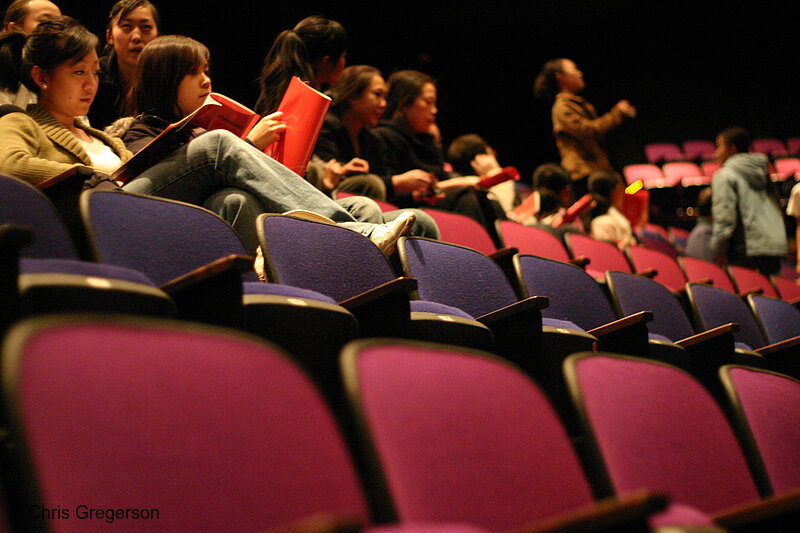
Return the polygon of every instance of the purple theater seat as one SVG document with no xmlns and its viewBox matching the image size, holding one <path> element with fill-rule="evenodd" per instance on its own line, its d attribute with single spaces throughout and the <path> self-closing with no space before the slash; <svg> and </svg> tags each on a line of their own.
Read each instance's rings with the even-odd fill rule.
<svg viewBox="0 0 800 533">
<path fill-rule="evenodd" d="M 36 523 L 28 508 L 37 502 L 26 489 L 37 487 L 44 507 L 74 510 L 80 504 L 99 509 L 157 509 L 158 520 L 117 520 L 112 527 L 106 520 L 80 520 L 74 513 L 67 519 L 49 521 L 50 531 L 105 532 L 119 527 L 151 531 L 265 531 L 320 512 L 367 521 L 367 504 L 343 439 L 324 400 L 306 376 L 279 351 L 253 337 L 230 331 L 192 324 L 127 317 L 82 315 L 68 318 L 48 316 L 19 323 L 10 333 L 3 354 L 5 420 L 13 420 L 12 433 L 31 469 L 21 479 L 16 501 L 32 526 Z"/>
<path fill-rule="evenodd" d="M 615 493 L 641 487 L 647 487 L 668 492 L 676 502 L 690 505 L 705 513 L 717 516 L 724 527 L 725 513 L 736 507 L 753 504 L 758 505 L 760 496 L 738 441 L 725 415 L 713 397 L 696 381 L 683 371 L 662 363 L 629 357 L 599 353 L 570 356 L 565 365 L 565 371 L 575 403 L 580 412 L 586 431 L 590 433 L 590 454 L 600 459 L 595 482 L 604 492 Z"/>
<path fill-rule="evenodd" d="M 779 494 L 800 489 L 800 456 L 797 452 L 796 444 L 800 438 L 800 381 L 787 376 L 749 367 L 727 366 L 722 369 L 721 376 L 734 409 L 738 429 L 742 436 L 741 440 L 755 472 L 759 473 L 763 494 Z"/>
<path fill-rule="evenodd" d="M 734 334 L 737 342 L 742 343 L 752 350 L 763 347 L 765 343 L 754 317 L 744 302 L 737 295 L 716 287 L 703 284 L 689 283 L 687 287 L 687 292 L 696 323 L 703 331 L 731 322 L 740 324 L 740 330 Z"/>
<path fill-rule="evenodd" d="M 81 209 L 96 258 L 103 263 L 137 269 L 143 272 L 159 284 L 173 283 L 196 272 L 209 269 L 208 265 L 223 263 L 231 256 L 239 256 L 236 265 L 247 264 L 246 270 L 228 269 L 201 283 L 191 284 L 176 296 L 181 316 L 188 319 L 242 328 L 263 336 L 278 344 L 303 361 L 307 369 L 335 375 L 335 359 L 339 349 L 357 335 L 357 325 L 353 315 L 332 301 L 328 296 L 309 290 L 258 281 L 251 260 L 241 257 L 246 255 L 246 249 L 238 235 L 226 222 L 210 211 L 194 205 L 156 197 L 118 192 L 90 191 L 81 196 Z"/>
<path fill-rule="evenodd" d="M 346 307 L 358 317 L 362 336 L 375 336 L 413 338 L 443 342 L 491 350 L 494 344 L 490 330 L 462 309 L 427 300 L 409 300 L 409 280 L 399 280 L 383 253 L 365 236 L 344 227 L 287 216 L 264 214 L 258 218 L 258 233 L 265 259 L 265 267 L 269 281 L 316 291 L 329 296 Z M 376 296 L 394 284 L 398 287 L 382 297 Z"/>
<path fill-rule="evenodd" d="M 756 294 L 750 294 L 747 299 L 751 310 L 762 331 L 765 341 L 770 344 L 777 343 L 800 335 L 800 311 L 795 306 L 784 301 Z"/>
<path fill-rule="evenodd" d="M 127 268 L 113 267 L 82 261 L 69 233 L 52 203 L 39 190 L 20 180 L 0 175 L 0 225 L 9 224 L 29 229 L 33 234 L 33 243 L 18 250 L 20 258 L 13 269 L 0 275 L 11 277 L 3 286 L 14 286 L 21 313 L 69 311 L 100 311 L 110 308 L 123 312 L 162 316 L 175 314 L 175 308 L 169 297 L 144 273 Z M 6 302 L 12 295 L 2 295 Z M 5 257 L 6 262 L 13 258 Z"/>
<path fill-rule="evenodd" d="M 379 341 L 359 341 L 346 347 L 341 360 L 351 404 L 361 422 L 358 435 L 370 458 L 369 471 L 375 485 L 378 519 L 398 519 L 402 522 L 421 521 L 464 521 L 492 531 L 509 531 L 556 518 L 564 513 L 592 506 L 592 493 L 568 437 L 545 396 L 518 369 L 486 353 L 457 351 L 441 345 Z"/>
<path fill-rule="evenodd" d="M 564 245 L 558 237 L 541 228 L 519 224 L 508 220 L 498 220 L 496 224 L 505 244 L 517 249 L 520 254 L 533 255 L 549 258 L 564 262 L 569 262 L 570 258 Z"/>
</svg>

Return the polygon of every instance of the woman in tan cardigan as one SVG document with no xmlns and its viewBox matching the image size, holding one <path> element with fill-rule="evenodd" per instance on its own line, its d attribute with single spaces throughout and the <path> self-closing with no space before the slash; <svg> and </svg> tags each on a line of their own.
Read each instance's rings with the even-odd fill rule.
<svg viewBox="0 0 800 533">
<path fill-rule="evenodd" d="M 593 105 L 578 95 L 585 87 L 582 73 L 572 60 L 559 58 L 546 62 L 534 83 L 534 92 L 537 97 L 544 99 L 555 99 L 552 109 L 553 134 L 561 156 L 561 166 L 568 171 L 573 182 L 573 189 L 577 197 L 585 192 L 587 178 L 592 172 L 600 170 L 613 171 L 604 144 L 604 134 L 622 123 L 624 119 L 636 117 L 636 109 L 626 100 L 621 100 L 606 114 L 599 117 Z"/>
</svg>

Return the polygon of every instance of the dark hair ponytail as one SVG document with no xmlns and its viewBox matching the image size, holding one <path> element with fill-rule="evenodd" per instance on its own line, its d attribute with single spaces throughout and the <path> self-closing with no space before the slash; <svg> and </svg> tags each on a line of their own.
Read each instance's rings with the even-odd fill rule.
<svg viewBox="0 0 800 533">
<path fill-rule="evenodd" d="M 536 78 L 534 83 L 533 90 L 535 96 L 540 99 L 547 100 L 554 98 L 560 89 L 556 74 L 562 70 L 564 58 L 552 59 L 545 63 Z"/>
<path fill-rule="evenodd" d="M 13 93 L 17 92 L 20 83 L 22 83 L 22 51 L 27 39 L 26 35 L 19 32 L 0 32 L 0 90 L 8 91 Z"/>
<path fill-rule="evenodd" d="M 267 114 L 276 110 L 284 94 L 292 76 L 297 76 L 305 81 L 313 82 L 315 77 L 313 64 L 327 56 L 335 60 L 346 52 L 348 44 L 347 33 L 340 23 L 321 16 L 311 16 L 302 20 L 291 30 L 285 30 L 278 35 L 266 56 L 259 81 L 260 93 L 255 109 L 258 113 Z"/>
</svg>

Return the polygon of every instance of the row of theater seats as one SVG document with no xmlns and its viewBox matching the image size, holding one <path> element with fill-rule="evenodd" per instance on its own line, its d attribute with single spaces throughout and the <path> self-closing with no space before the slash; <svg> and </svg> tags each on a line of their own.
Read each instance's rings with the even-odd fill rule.
<svg viewBox="0 0 800 533">
<path fill-rule="evenodd" d="M 84 194 L 81 205 L 96 263 L 80 261 L 64 242 L 59 256 L 53 241 L 70 241 L 58 235 L 59 219 L 38 209 L 44 200 L 32 187 L 4 178 L 1 198 L 14 198 L 14 205 L 4 206 L 3 213 L 16 213 L 0 221 L 37 227 L 38 245 L 21 249 L 18 278 L 9 259 L 2 269 L 6 324 L 23 315 L 71 308 L 174 315 L 206 323 L 223 324 L 254 332 L 281 345 L 297 359 L 329 398 L 342 397 L 337 358 L 342 345 L 356 337 L 386 336 L 439 341 L 494 352 L 534 376 L 551 399 L 569 434 L 578 437 L 582 434 L 571 407 L 560 367 L 569 354 L 597 348 L 672 362 L 693 374 L 720 401 L 724 394 L 716 374 L 721 364 L 743 362 L 795 374 L 796 358 L 792 358 L 793 340 L 756 354 L 742 345 L 735 351 L 735 340 L 760 349 L 759 344 L 748 337 L 736 339 L 736 327 L 725 322 L 700 335 L 647 331 L 658 324 L 660 294 L 645 302 L 645 308 L 619 318 L 600 286 L 586 272 L 565 263 L 492 250 L 499 264 L 477 250 L 419 238 L 404 238 L 399 245 L 401 265 L 391 265 L 365 237 L 344 228 L 277 215 L 264 215 L 258 225 L 270 284 L 256 281 L 247 261 L 238 256 L 244 249 L 231 229 L 214 215 L 194 206 L 143 196 L 97 191 Z M 458 215 L 431 211 L 448 241 Z M 22 244 L 23 232 L 8 228 L 0 241 L 8 248 Z M 470 235 L 468 219 L 462 219 L 456 235 Z M 703 293 L 705 286 L 688 285 L 687 290 Z M 393 268 L 401 268 L 407 277 L 397 278 Z M 685 313 L 682 321 L 692 330 Z M 666 318 L 670 326 L 678 319 Z"/>
<path fill-rule="evenodd" d="M 715 157 L 715 146 L 713 142 L 708 140 L 690 140 L 683 142 L 681 146 L 673 143 L 652 143 L 646 144 L 644 149 L 646 158 L 649 163 L 661 165 L 673 161 L 713 161 Z M 750 151 L 767 154 L 771 159 L 800 156 L 800 138 L 788 138 L 785 142 L 776 138 L 756 138 L 751 144 Z"/>
<path fill-rule="evenodd" d="M 698 165 L 692 162 L 669 162 L 659 166 L 651 163 L 635 164 L 625 166 L 622 172 L 628 185 L 641 180 L 645 188 L 675 187 L 679 186 L 686 187 L 706 185 L 710 184 L 714 174 L 720 167 L 719 162 L 707 161 Z M 773 181 L 786 181 L 795 182 L 800 174 L 800 158 L 794 157 L 784 157 L 769 163 L 769 170 Z"/>
<path fill-rule="evenodd" d="M 3 345 L 3 414 L 6 446 L 4 470 L 8 519 L 18 531 L 41 529 L 47 514 L 49 531 L 358 531 L 354 523 L 397 523 L 396 527 L 366 527 L 375 532 L 628 531 L 795 531 L 800 505 L 800 465 L 795 448 L 800 404 L 800 381 L 742 366 L 724 366 L 720 374 L 727 396 L 722 406 L 685 372 L 652 360 L 595 352 L 573 354 L 563 366 L 582 438 L 576 447 L 547 397 L 523 371 L 491 354 L 436 344 L 375 338 L 349 344 L 341 351 L 341 394 L 327 397 L 280 349 L 236 331 L 183 322 L 118 315 L 47 315 L 15 323 Z"/>
</svg>

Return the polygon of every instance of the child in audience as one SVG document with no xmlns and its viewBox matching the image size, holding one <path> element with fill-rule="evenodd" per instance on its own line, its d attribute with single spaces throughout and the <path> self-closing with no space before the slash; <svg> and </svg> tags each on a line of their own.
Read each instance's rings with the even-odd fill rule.
<svg viewBox="0 0 800 533">
<path fill-rule="evenodd" d="M 253 109 L 263 115 L 276 111 L 293 75 L 298 77 L 316 89 L 323 90 L 337 82 L 344 68 L 348 42 L 347 33 L 340 23 L 321 16 L 311 16 L 302 20 L 292 29 L 281 32 L 275 40 L 265 58 L 261 75 L 259 79 L 260 95 Z"/>
<path fill-rule="evenodd" d="M 624 191 L 622 179 L 617 173 L 608 171 L 597 171 L 590 175 L 588 181 L 588 188 L 596 203 L 589 213 L 590 221 L 589 225 L 591 238 L 613 242 L 620 248 L 635 245 L 636 241 L 632 231 L 631 224 L 621 211 L 624 198 Z"/>
<path fill-rule="evenodd" d="M 39 103 L 29 107 L 27 113 L 15 112 L 0 118 L 0 172 L 38 185 L 72 168 L 90 174 L 66 179 L 85 181 L 84 188 L 117 186 L 109 175 L 132 155 L 122 142 L 86 125 L 78 118 L 87 114 L 97 90 L 99 61 L 96 52 L 97 38 L 71 18 L 63 17 L 42 23 L 29 38 L 24 48 L 25 66 L 22 70 L 26 86 L 39 94 Z M 265 211 L 282 212 L 294 209 L 304 209 L 327 217 L 367 236 L 385 252 L 390 252 L 399 236 L 409 230 L 414 221 L 414 214 L 402 214 L 391 224 L 380 225 L 358 222 L 344 209 L 288 169 L 267 156 L 257 148 L 279 133 L 268 117 L 258 125 L 254 146 L 225 131 L 213 131 L 190 139 L 175 151 L 158 161 L 123 187 L 127 191 L 156 195 L 199 204 L 221 189 L 228 187 L 244 190 L 260 202 Z M 172 38 L 179 42 L 176 46 L 155 47 L 154 52 L 170 52 L 183 58 L 189 74 L 173 77 L 175 91 L 170 102 L 162 102 L 173 113 L 184 115 L 201 104 L 211 87 L 206 72 L 208 56 L 205 47 L 187 38 Z M 77 224 L 77 197 L 62 210 L 69 218 L 67 223 Z M 140 83 L 137 96 L 147 91 Z M 147 100 L 136 100 L 146 108 Z"/>
<path fill-rule="evenodd" d="M 41 21 L 50 19 L 61 15 L 58 6 L 48 0 L 14 0 L 6 10 L 3 22 L 3 32 L 0 36 L 0 105 L 14 105 L 24 110 L 28 104 L 36 103 L 36 95 L 19 82 L 19 62 L 17 58 L 21 56 L 21 50 L 24 45 L 26 36 L 30 34 Z"/>
<path fill-rule="evenodd" d="M 476 134 L 465 134 L 454 139 L 450 144 L 446 152 L 447 160 L 452 165 L 453 173 L 457 176 L 488 176 L 496 174 L 502 170 L 497 160 L 495 150 L 482 138 Z M 513 209 L 517 201 L 514 180 L 507 180 L 488 189 L 491 197 L 499 203 L 503 210 L 507 213 Z"/>
<path fill-rule="evenodd" d="M 103 128 L 124 115 L 127 110 L 127 98 L 135 75 L 137 62 L 145 45 L 159 35 L 159 17 L 157 8 L 148 0 L 120 0 L 115 3 L 110 12 L 106 32 L 106 44 L 103 57 L 100 58 L 100 87 L 91 111 L 90 120 L 95 127 Z"/>
<path fill-rule="evenodd" d="M 696 207 L 698 214 L 697 221 L 688 238 L 685 254 L 690 257 L 701 259 L 714 263 L 714 256 L 711 246 L 712 229 L 713 225 L 712 218 L 712 192 L 710 187 L 707 187 L 698 194 Z"/>
</svg>

